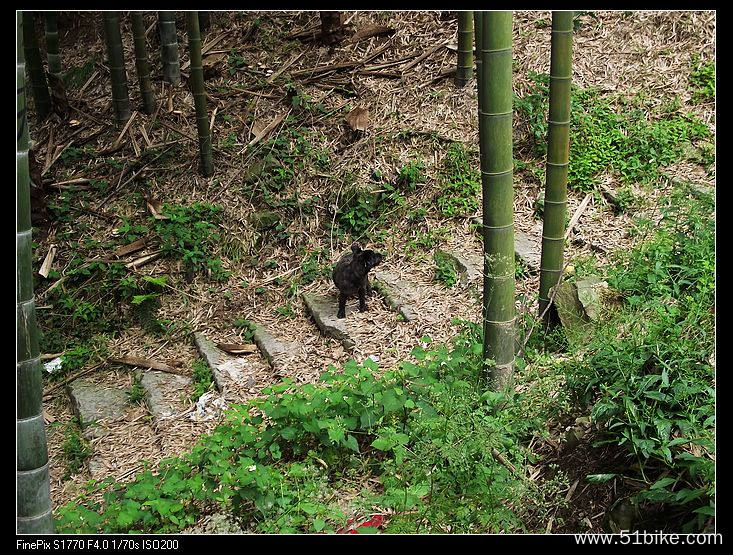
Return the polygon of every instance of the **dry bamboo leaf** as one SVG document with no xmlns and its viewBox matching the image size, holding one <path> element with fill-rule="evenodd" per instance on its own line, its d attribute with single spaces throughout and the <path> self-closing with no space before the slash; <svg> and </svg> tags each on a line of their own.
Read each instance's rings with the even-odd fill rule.
<svg viewBox="0 0 733 555">
<path fill-rule="evenodd" d="M 217 343 L 217 347 L 222 350 L 231 354 L 247 354 L 257 352 L 257 346 L 254 344 L 235 344 Z"/>
<path fill-rule="evenodd" d="M 264 131 L 267 127 L 268 123 L 265 123 L 261 118 L 253 123 L 251 130 L 251 132 L 254 138 L 260 138 Z"/>
<path fill-rule="evenodd" d="M 151 213 L 155 219 L 162 220 L 168 220 L 169 218 L 161 214 L 162 208 L 162 203 L 154 198 L 145 196 L 146 205 Z"/>
<path fill-rule="evenodd" d="M 286 116 L 289 112 L 289 109 L 288 112 L 284 112 L 278 115 L 258 134 L 248 143 L 248 147 L 252 146 L 268 135 Z M 254 133 L 255 124 L 253 124 L 253 131 Z"/>
<path fill-rule="evenodd" d="M 127 245 L 120 247 L 113 252 L 113 254 L 116 258 L 120 258 L 127 255 L 140 250 L 146 246 L 148 239 L 146 236 Z"/>
<path fill-rule="evenodd" d="M 49 250 L 39 271 L 39 275 L 47 279 L 57 251 L 56 246 L 51 244 Z"/>
<path fill-rule="evenodd" d="M 135 269 L 140 267 L 159 258 L 162 254 L 159 250 L 158 252 L 152 253 L 141 257 L 125 265 L 129 269 L 133 268 Z"/>
<path fill-rule="evenodd" d="M 353 130 L 364 131 L 369 127 L 371 123 L 368 110 L 361 107 L 356 107 L 346 116 L 346 120 L 352 128 Z"/>
</svg>

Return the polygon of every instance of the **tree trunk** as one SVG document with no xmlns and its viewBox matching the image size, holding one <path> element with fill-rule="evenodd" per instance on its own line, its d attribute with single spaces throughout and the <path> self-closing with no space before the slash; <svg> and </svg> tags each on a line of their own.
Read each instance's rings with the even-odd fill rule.
<svg viewBox="0 0 733 555">
<path fill-rule="evenodd" d="M 320 11 L 321 27 L 321 41 L 326 44 L 333 44 L 339 40 L 342 29 L 342 12 L 338 11 Z"/>
<path fill-rule="evenodd" d="M 16 89 L 17 99 L 16 193 L 17 197 L 16 260 L 17 343 L 16 348 L 16 490 L 16 522 L 17 532 L 23 534 L 54 533 L 54 527 L 51 510 L 48 455 L 42 406 L 42 385 L 41 364 L 36 323 L 32 271 L 32 231 L 30 215 L 30 182 L 28 164 L 29 139 L 26 113 L 25 90 L 25 64 L 23 46 L 25 14 L 16 11 L 17 39 Z"/>
<path fill-rule="evenodd" d="M 458 57 L 457 72 L 455 82 L 458 87 L 464 87 L 471 79 L 473 75 L 473 13 L 469 11 L 460 11 L 458 21 Z"/>
<path fill-rule="evenodd" d="M 556 286 L 562 275 L 565 223 L 567 208 L 567 180 L 569 152 L 570 99 L 572 75 L 572 47 L 573 11 L 554 11 L 552 15 L 551 59 L 548 127 L 548 145 L 546 175 L 545 202 L 543 226 L 540 283 L 539 296 L 539 311 L 547 325 L 553 323 L 552 311 L 548 309 L 551 289 Z"/>
<path fill-rule="evenodd" d="M 490 371 L 491 386 L 495 389 L 504 389 L 511 384 L 514 364 L 515 282 L 513 203 L 513 167 L 512 134 L 513 101 L 512 84 L 512 11 L 484 12 L 482 19 L 482 77 L 480 95 L 482 108 L 479 122 L 483 205 L 484 276 L 483 299 L 484 358 Z"/>
<path fill-rule="evenodd" d="M 199 30 L 202 37 L 208 30 L 211 24 L 211 12 L 207 11 L 198 11 L 199 25 Z"/>
<path fill-rule="evenodd" d="M 22 27 L 24 51 L 24 58 L 27 63 L 28 73 L 30 78 L 36 113 L 40 119 L 44 119 L 51 113 L 51 101 L 35 30 L 33 12 L 22 11 Z"/>
<path fill-rule="evenodd" d="M 125 123 L 131 116 L 126 72 L 123 53 L 120 29 L 119 12 L 112 11 L 104 13 L 104 24 L 112 91 L 112 96 L 116 119 L 119 124 Z"/>
<path fill-rule="evenodd" d="M 58 12 L 45 12 L 45 29 L 48 69 L 50 73 L 60 78 L 62 70 L 59 52 L 58 17 Z"/>
<path fill-rule="evenodd" d="M 473 14 L 474 29 L 475 45 L 475 54 L 477 83 L 477 91 L 480 90 L 482 79 L 482 52 L 481 54 L 482 46 L 482 24 L 483 12 L 479 11 L 475 11 Z M 477 94 L 478 101 L 479 113 L 481 109 L 481 95 Z"/>
<path fill-rule="evenodd" d="M 138 74 L 141 97 L 143 105 L 143 111 L 147 114 L 152 114 L 155 109 L 155 101 L 151 85 L 150 68 L 146 43 L 145 30 L 143 22 L 143 12 L 131 12 L 131 17 L 134 42 L 136 69 Z"/>
<path fill-rule="evenodd" d="M 161 11 L 159 14 L 159 21 L 161 41 L 161 58 L 163 62 L 163 80 L 175 86 L 181 85 L 180 69 L 179 54 L 174 12 L 166 11 Z"/>
<path fill-rule="evenodd" d="M 199 29 L 199 20 L 197 12 L 187 12 L 187 23 L 190 63 L 191 87 L 195 104 L 200 151 L 202 176 L 208 177 L 214 174 L 211 139 L 206 103 L 206 94 L 204 86 L 201 49 L 201 41 Z"/>
</svg>

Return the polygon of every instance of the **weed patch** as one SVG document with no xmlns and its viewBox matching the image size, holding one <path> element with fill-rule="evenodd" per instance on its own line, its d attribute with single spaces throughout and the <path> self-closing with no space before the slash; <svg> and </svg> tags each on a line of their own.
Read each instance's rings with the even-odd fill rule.
<svg viewBox="0 0 733 555">
<path fill-rule="evenodd" d="M 626 183 L 651 183 L 659 178 L 661 168 L 679 159 L 687 142 L 709 136 L 710 132 L 706 125 L 695 117 L 672 113 L 650 114 L 647 109 L 625 105 L 616 107 L 594 90 L 573 87 L 571 97 L 570 158 L 568 173 L 568 186 L 586 192 L 594 189 L 596 176 L 606 170 L 615 170 Z M 526 123 L 535 153 L 539 156 L 544 156 L 547 148 L 547 122 L 549 79 L 547 75 L 533 74 L 535 85 L 525 96 L 515 99 L 515 107 Z"/>
</svg>

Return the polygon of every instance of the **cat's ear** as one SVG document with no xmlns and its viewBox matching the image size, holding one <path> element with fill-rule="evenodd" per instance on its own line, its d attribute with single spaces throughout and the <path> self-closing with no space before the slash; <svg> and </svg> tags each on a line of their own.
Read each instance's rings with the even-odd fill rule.
<svg viewBox="0 0 733 555">
<path fill-rule="evenodd" d="M 357 243 L 356 243 L 352 245 L 351 249 L 354 254 L 355 254 L 362 251 L 361 246 Z"/>
</svg>

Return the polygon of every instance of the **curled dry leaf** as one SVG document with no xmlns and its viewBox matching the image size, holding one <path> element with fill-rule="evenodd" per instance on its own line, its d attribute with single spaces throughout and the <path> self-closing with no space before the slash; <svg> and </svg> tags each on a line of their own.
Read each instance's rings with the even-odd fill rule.
<svg viewBox="0 0 733 555">
<path fill-rule="evenodd" d="M 220 349 L 231 354 L 246 354 L 253 353 L 257 351 L 257 346 L 254 344 L 234 344 L 218 343 L 217 346 Z"/>
<path fill-rule="evenodd" d="M 44 278 L 48 278 L 57 250 L 56 246 L 52 244 L 49 249 L 47 254 L 38 273 Z"/>
<path fill-rule="evenodd" d="M 146 205 L 155 219 L 164 220 L 170 219 L 168 217 L 161 214 L 162 210 L 162 203 L 154 198 L 145 196 Z"/>
<path fill-rule="evenodd" d="M 371 123 L 368 110 L 361 107 L 356 107 L 346 116 L 346 120 L 352 128 L 353 130 L 364 131 L 369 127 Z"/>
</svg>

